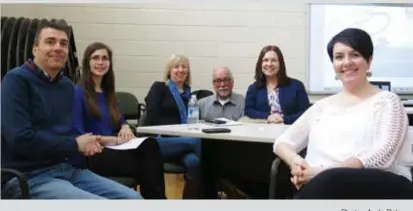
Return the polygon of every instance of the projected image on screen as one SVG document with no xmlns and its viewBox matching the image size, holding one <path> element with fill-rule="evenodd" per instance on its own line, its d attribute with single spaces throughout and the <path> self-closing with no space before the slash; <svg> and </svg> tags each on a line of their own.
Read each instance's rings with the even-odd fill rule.
<svg viewBox="0 0 413 211">
<path fill-rule="evenodd" d="M 336 34 L 346 28 L 352 27 L 359 28 L 367 31 L 372 38 L 374 46 L 374 53 L 371 68 L 373 75 L 370 80 L 381 81 L 391 81 L 392 91 L 399 93 L 409 93 L 413 92 L 413 7 L 407 7 L 383 6 L 366 5 L 362 6 L 356 5 L 312 5 L 311 10 L 310 33 L 310 53 L 309 57 L 310 61 L 310 91 L 317 93 L 326 93 L 335 92 L 339 90 L 341 86 L 340 82 L 334 79 L 335 74 L 330 60 L 326 51 L 326 47 L 330 39 Z"/>
</svg>

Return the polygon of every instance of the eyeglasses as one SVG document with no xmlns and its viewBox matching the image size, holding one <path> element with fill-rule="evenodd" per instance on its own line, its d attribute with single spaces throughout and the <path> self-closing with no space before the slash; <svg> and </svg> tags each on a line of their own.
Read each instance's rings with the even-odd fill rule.
<svg viewBox="0 0 413 211">
<path fill-rule="evenodd" d="M 100 60 L 104 62 L 108 62 L 109 60 L 110 59 L 106 56 L 102 56 L 96 55 L 92 57 L 91 56 L 91 60 L 96 61 L 96 62 L 100 61 Z"/>
<path fill-rule="evenodd" d="M 222 82 L 227 83 L 231 82 L 233 80 L 230 78 L 225 78 L 221 79 L 214 79 L 213 82 L 215 84 L 221 84 Z"/>
</svg>

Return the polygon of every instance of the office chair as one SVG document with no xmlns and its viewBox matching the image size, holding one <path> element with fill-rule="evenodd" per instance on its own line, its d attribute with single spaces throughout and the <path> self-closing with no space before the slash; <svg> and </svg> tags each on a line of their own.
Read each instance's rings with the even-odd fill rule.
<svg viewBox="0 0 413 211">
<path fill-rule="evenodd" d="M 142 112 L 145 111 L 145 106 L 143 103 L 139 103 L 138 99 L 132 94 L 127 92 L 116 92 L 116 97 L 118 101 L 119 105 L 119 109 L 121 113 L 122 113 L 126 120 L 131 120 L 129 119 L 135 120 L 135 118 L 138 122 L 141 117 Z"/>
<path fill-rule="evenodd" d="M 178 161 L 174 162 L 164 162 L 164 171 L 165 173 L 178 174 L 183 174 L 186 172 L 186 168 L 179 162 L 181 161 Z M 139 126 L 143 126 L 147 125 L 146 123 L 147 113 L 145 112 L 144 111 L 139 121 Z M 144 134 L 139 134 L 142 135 Z"/>
<path fill-rule="evenodd" d="M 1 187 L 2 185 L 1 194 L 1 199 L 11 199 L 7 194 L 3 188 L 6 183 L 11 179 L 15 177 L 16 177 L 19 183 L 21 192 L 21 199 L 30 199 L 30 194 L 27 179 L 26 175 L 22 172 L 14 169 L 8 168 L 1 168 Z"/>
<path fill-rule="evenodd" d="M 271 167 L 270 178 L 269 195 L 269 199 L 276 199 L 278 195 L 282 195 L 279 193 L 277 193 L 277 183 L 280 182 L 280 169 L 281 165 L 283 162 L 280 158 L 276 157 L 273 162 Z M 306 155 L 306 148 L 299 153 L 304 159 Z M 286 198 L 292 197 L 287 195 Z M 289 181 L 282 181 L 285 182 L 291 182 Z"/>
<path fill-rule="evenodd" d="M 271 167 L 270 180 L 269 195 L 269 199 L 275 199 L 280 195 L 284 193 L 277 193 L 277 183 L 281 182 L 280 181 L 280 167 L 283 161 L 279 158 L 278 157 L 274 159 L 274 160 Z M 299 153 L 302 157 L 305 157 L 306 153 L 306 149 L 305 149 Z M 413 166 L 410 170 L 413 176 Z M 293 197 L 288 195 L 287 194 L 287 198 Z M 285 182 L 291 182 L 289 181 L 282 181 Z"/>
<path fill-rule="evenodd" d="M 199 100 L 206 97 L 213 95 L 215 94 L 212 91 L 208 90 L 201 90 L 203 89 L 195 91 L 194 91 L 190 94 L 195 95 L 196 95 L 197 100 Z"/>
</svg>

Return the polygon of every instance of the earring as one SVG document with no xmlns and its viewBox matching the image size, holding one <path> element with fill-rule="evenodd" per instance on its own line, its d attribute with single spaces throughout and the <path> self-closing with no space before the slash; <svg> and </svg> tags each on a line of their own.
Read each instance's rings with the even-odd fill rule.
<svg viewBox="0 0 413 211">
<path fill-rule="evenodd" d="M 335 75 L 334 79 L 337 80 L 339 79 L 337 75 Z"/>
<path fill-rule="evenodd" d="M 373 76 L 372 75 L 372 72 L 368 71 L 367 73 L 366 71 L 366 76 L 369 77 Z"/>
</svg>

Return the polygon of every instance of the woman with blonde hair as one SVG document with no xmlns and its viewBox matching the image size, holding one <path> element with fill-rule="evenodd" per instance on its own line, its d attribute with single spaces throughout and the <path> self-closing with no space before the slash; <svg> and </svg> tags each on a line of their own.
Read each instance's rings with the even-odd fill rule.
<svg viewBox="0 0 413 211">
<path fill-rule="evenodd" d="M 191 91 L 190 84 L 191 80 L 190 73 L 190 63 L 187 57 L 180 55 L 172 55 L 166 65 L 165 72 L 164 81 L 157 81 L 153 83 L 145 99 L 147 116 L 146 121 L 143 125 L 162 125 L 183 124 L 187 123 L 187 117 L 188 103 L 191 97 Z M 199 166 L 201 154 L 201 142 L 199 139 L 190 137 L 172 137 L 158 136 L 157 140 L 159 144 L 165 161 L 173 161 L 180 160 L 186 168 L 187 172 L 185 176 L 186 182 L 184 190 L 183 198 L 200 198 L 200 168 Z"/>
</svg>

